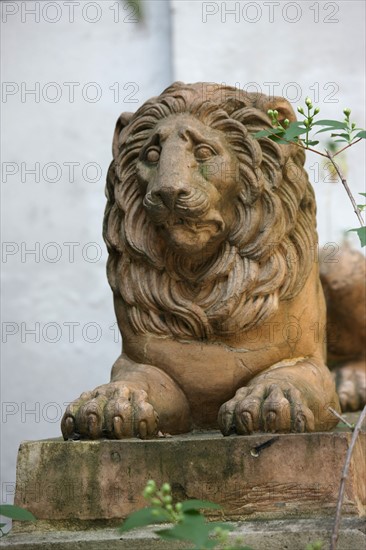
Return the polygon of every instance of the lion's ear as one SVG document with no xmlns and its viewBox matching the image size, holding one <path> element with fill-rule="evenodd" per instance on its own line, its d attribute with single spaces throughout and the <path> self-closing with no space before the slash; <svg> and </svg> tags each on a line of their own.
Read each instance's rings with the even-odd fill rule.
<svg viewBox="0 0 366 550">
<path fill-rule="evenodd" d="M 279 114 L 277 119 L 282 123 L 286 118 L 291 122 L 297 121 L 296 115 L 291 105 L 285 98 L 281 97 L 271 97 L 273 98 L 268 98 L 268 102 L 265 103 L 265 112 L 271 109 L 273 110 L 277 110 Z"/>
<path fill-rule="evenodd" d="M 120 115 L 120 116 L 117 121 L 115 129 L 113 138 L 112 147 L 113 158 L 117 157 L 119 153 L 119 138 L 120 134 L 124 128 L 128 125 L 132 118 L 134 114 L 134 113 L 129 112 L 125 112 Z"/>
</svg>

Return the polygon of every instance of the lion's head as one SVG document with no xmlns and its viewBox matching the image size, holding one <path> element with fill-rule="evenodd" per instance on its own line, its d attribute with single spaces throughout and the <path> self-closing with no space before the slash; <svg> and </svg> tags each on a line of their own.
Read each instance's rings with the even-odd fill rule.
<svg viewBox="0 0 366 550">
<path fill-rule="evenodd" d="M 123 113 L 117 123 L 113 144 L 114 159 L 107 176 L 107 203 L 104 222 L 104 236 L 109 252 L 108 275 L 112 290 L 124 300 L 132 329 L 136 332 L 181 338 L 213 338 L 247 330 L 262 322 L 277 310 L 279 301 L 293 298 L 302 289 L 311 269 L 311 251 L 316 243 L 314 195 L 304 168 L 304 151 L 295 145 L 278 145 L 267 138 L 255 139 L 252 134 L 271 125 L 266 110 L 275 107 L 284 118 L 295 119 L 291 106 L 283 99 L 248 93 L 229 87 L 202 83 L 187 85 L 176 82 L 159 96 L 148 101 L 134 114 Z"/>
</svg>

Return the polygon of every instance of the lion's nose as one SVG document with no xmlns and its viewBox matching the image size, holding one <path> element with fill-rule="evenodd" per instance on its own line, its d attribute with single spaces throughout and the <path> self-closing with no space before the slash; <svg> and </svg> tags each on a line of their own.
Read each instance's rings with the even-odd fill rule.
<svg viewBox="0 0 366 550">
<path fill-rule="evenodd" d="M 185 184 L 179 184 L 178 185 L 170 186 L 169 185 L 161 186 L 157 189 L 152 191 L 152 196 L 156 199 L 160 199 L 167 208 L 173 210 L 176 203 L 178 199 L 188 195 L 189 191 Z"/>
</svg>

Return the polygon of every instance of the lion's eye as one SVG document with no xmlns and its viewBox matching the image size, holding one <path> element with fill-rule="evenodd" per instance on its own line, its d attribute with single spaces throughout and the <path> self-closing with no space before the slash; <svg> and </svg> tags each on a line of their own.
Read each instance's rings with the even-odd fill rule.
<svg viewBox="0 0 366 550">
<path fill-rule="evenodd" d="M 156 147 L 150 147 L 145 153 L 145 158 L 147 162 L 152 163 L 156 163 L 159 161 L 160 157 L 160 150 Z"/>
<path fill-rule="evenodd" d="M 209 159 L 213 156 L 217 154 L 216 153 L 213 148 L 207 145 L 200 145 L 195 148 L 194 153 L 196 159 L 200 161 L 208 160 Z"/>
</svg>

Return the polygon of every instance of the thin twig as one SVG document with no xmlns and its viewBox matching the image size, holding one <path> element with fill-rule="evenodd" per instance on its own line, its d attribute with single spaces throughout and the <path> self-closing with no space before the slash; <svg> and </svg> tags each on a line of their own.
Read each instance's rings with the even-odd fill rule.
<svg viewBox="0 0 366 550">
<path fill-rule="evenodd" d="M 362 228 L 365 224 L 365 223 L 358 208 L 354 198 L 345 178 L 336 162 L 334 160 L 332 155 L 326 149 L 327 156 L 333 165 L 346 191 L 350 199 L 353 206 L 354 212 L 355 212 L 361 226 Z"/>
<path fill-rule="evenodd" d="M 295 145 L 300 148 L 304 150 L 308 150 L 314 153 L 324 157 L 327 158 L 329 158 L 327 154 L 321 152 L 308 146 L 303 145 L 301 141 L 300 143 L 298 142 L 289 140 L 282 136 L 279 136 L 280 139 L 290 145 Z M 277 134 L 273 134 L 271 135 L 277 136 Z"/>
<path fill-rule="evenodd" d="M 294 144 L 301 148 L 305 150 L 307 150 L 324 157 L 327 158 L 329 158 L 327 154 L 321 152 L 308 146 L 304 146 L 303 144 L 297 142 L 293 142 L 286 140 L 284 141 L 288 141 L 289 144 Z M 280 138 L 283 139 L 285 138 Z"/>
<path fill-rule="evenodd" d="M 349 427 L 352 431 L 354 430 L 354 426 L 351 424 L 342 416 L 335 410 L 331 407 L 328 407 L 328 411 L 329 410 L 340 420 Z"/>
<path fill-rule="evenodd" d="M 339 154 L 344 151 L 348 148 L 359 142 L 359 141 L 363 139 L 363 138 L 359 137 L 356 141 L 353 141 L 333 154 L 333 158 Z"/>
<path fill-rule="evenodd" d="M 298 142 L 288 140 L 285 138 L 280 136 L 280 140 L 281 139 L 289 144 L 293 144 L 303 149 L 304 150 L 308 150 L 318 155 L 328 158 L 334 167 L 349 197 L 353 207 L 355 213 L 359 221 L 361 227 L 363 227 L 365 224 L 360 211 L 349 187 L 346 179 L 343 175 L 339 167 L 335 161 L 334 162 L 334 157 L 351 146 L 358 142 L 363 138 L 360 138 L 344 147 L 332 155 L 327 149 L 324 153 Z"/>
<path fill-rule="evenodd" d="M 338 497 L 335 520 L 331 538 L 330 546 L 330 550 L 336 550 L 337 543 L 343 502 L 345 487 L 345 483 L 347 478 L 353 451 L 359 432 L 361 428 L 362 424 L 366 417 L 366 405 L 360 415 L 353 432 L 349 448 L 347 452 L 346 458 L 342 474 Z"/>
<path fill-rule="evenodd" d="M 348 148 L 354 145 L 363 139 L 361 137 L 354 141 L 353 141 L 334 153 L 330 158 L 329 154 L 323 153 L 318 150 L 314 149 L 313 148 L 298 142 L 289 140 L 282 136 L 279 136 L 281 140 L 285 141 L 289 144 L 293 144 L 305 150 L 307 150 L 324 157 L 332 159 L 344 151 Z M 284 129 L 285 130 L 286 129 L 282 127 L 282 129 Z"/>
</svg>

